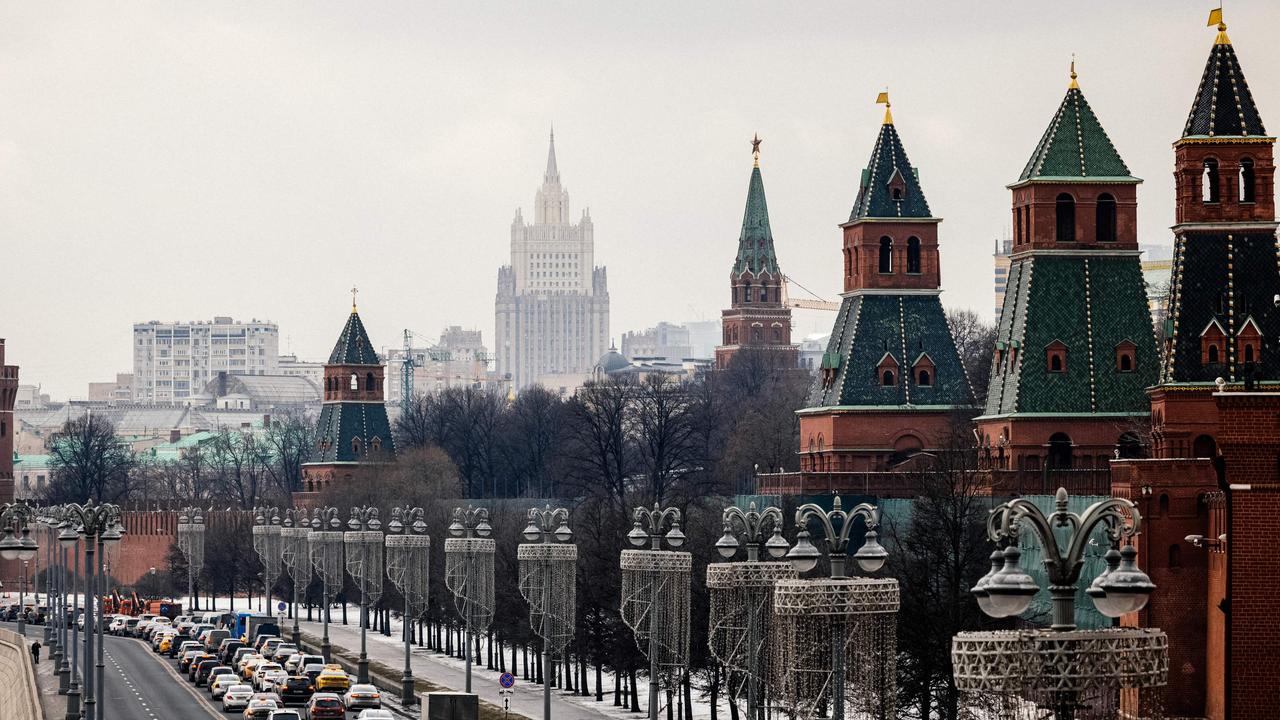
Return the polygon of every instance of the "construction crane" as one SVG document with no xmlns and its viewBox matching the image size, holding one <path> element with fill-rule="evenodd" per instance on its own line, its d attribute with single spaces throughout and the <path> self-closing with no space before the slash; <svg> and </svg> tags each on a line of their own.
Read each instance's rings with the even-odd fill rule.
<svg viewBox="0 0 1280 720">
<path fill-rule="evenodd" d="M 839 311 L 840 303 L 825 300 L 802 285 L 789 276 L 784 275 L 784 281 L 782 285 L 782 301 L 785 306 L 791 308 L 832 311 Z M 788 290 L 788 283 L 793 283 L 799 288 L 810 295 L 814 299 L 791 299 Z"/>
<path fill-rule="evenodd" d="M 418 365 L 414 358 L 412 342 L 415 337 L 429 343 L 425 353 L 432 361 L 446 362 L 452 359 L 450 351 L 437 347 L 426 336 L 406 328 L 403 332 L 402 362 L 400 384 L 401 389 L 400 406 L 402 413 L 408 413 L 414 390 L 414 370 Z"/>
</svg>

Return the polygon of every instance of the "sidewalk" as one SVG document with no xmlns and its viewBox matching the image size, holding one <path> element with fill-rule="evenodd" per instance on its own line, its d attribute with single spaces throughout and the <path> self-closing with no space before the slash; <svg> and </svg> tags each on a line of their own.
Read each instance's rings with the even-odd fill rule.
<svg viewBox="0 0 1280 720">
<path fill-rule="evenodd" d="M 35 667 L 35 673 L 41 707 L 45 720 L 62 720 L 66 714 L 67 696 L 58 694 L 59 679 L 54 659 L 49 655 L 50 649 L 46 645 L 42 648 L 40 661 Z M 38 639 L 44 644 L 43 625 L 29 625 L 26 629 L 26 635 L 29 639 Z M 16 624 L 6 622 L 6 626 L 16 630 Z"/>
<path fill-rule="evenodd" d="M 465 662 L 414 646 L 410 654 L 414 677 L 461 693 L 465 687 Z M 597 704 L 592 697 L 572 696 L 552 688 L 552 714 L 555 720 L 597 720 L 636 717 L 622 708 L 615 708 L 609 699 Z M 398 637 L 387 637 L 370 630 L 366 638 L 369 660 L 397 669 L 403 668 L 403 641 Z M 510 698 L 510 713 L 538 719 L 542 717 L 543 688 L 540 684 L 518 681 Z M 501 708 L 502 698 L 498 681 L 500 673 L 488 670 L 482 665 L 472 665 L 472 690 L 483 701 Z M 331 645 L 355 656 L 359 653 L 360 639 L 358 626 L 329 625 Z M 301 621 L 298 625 L 302 631 L 319 641 L 323 631 L 322 623 Z M 282 630 L 287 637 L 288 628 L 282 625 Z"/>
</svg>

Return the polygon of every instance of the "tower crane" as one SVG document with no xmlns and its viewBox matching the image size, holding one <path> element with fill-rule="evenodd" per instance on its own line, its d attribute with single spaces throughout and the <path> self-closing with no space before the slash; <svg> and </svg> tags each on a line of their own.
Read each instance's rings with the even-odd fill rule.
<svg viewBox="0 0 1280 720">
<path fill-rule="evenodd" d="M 841 303 L 824 300 L 789 276 L 783 275 L 782 300 L 784 306 L 791 308 L 831 311 L 838 311 Z M 810 295 L 814 299 L 792 299 L 788 291 L 788 283 L 793 283 L 799 288 Z"/>
<path fill-rule="evenodd" d="M 428 343 L 427 352 L 431 359 L 437 361 L 448 361 L 451 356 L 450 351 L 437 348 L 429 338 L 421 334 L 406 328 L 403 332 L 402 362 L 400 384 L 400 408 L 402 413 L 408 413 L 414 390 L 414 370 L 418 364 L 414 358 L 412 342 L 415 337 Z"/>
</svg>

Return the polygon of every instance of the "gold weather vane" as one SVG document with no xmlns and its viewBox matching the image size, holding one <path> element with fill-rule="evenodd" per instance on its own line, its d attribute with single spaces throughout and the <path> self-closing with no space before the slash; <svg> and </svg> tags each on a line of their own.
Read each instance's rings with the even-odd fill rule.
<svg viewBox="0 0 1280 720">
<path fill-rule="evenodd" d="M 1217 45 L 1229 45 L 1232 43 L 1226 33 L 1227 26 L 1223 19 L 1223 13 L 1221 1 L 1219 7 L 1211 11 L 1207 22 L 1207 26 L 1217 25 L 1218 33 L 1214 43 Z"/>
<path fill-rule="evenodd" d="M 358 291 L 357 287 L 354 284 L 351 289 L 352 299 L 352 312 L 354 315 L 357 311 L 356 299 Z"/>
<path fill-rule="evenodd" d="M 1077 79 L 1077 74 L 1075 68 L 1075 54 L 1072 53 L 1070 65 L 1070 80 L 1069 89 L 1079 89 L 1079 85 Z"/>
<path fill-rule="evenodd" d="M 759 168 L 759 163 L 760 147 L 763 141 L 758 137 L 758 133 L 755 133 L 750 141 L 752 146 L 752 151 L 754 163 L 754 167 Z"/>
<path fill-rule="evenodd" d="M 892 125 L 894 124 L 891 112 L 891 106 L 888 91 L 886 86 L 886 90 L 879 93 L 876 100 L 876 103 L 885 105 L 885 113 L 883 121 L 883 124 L 888 125 Z"/>
</svg>

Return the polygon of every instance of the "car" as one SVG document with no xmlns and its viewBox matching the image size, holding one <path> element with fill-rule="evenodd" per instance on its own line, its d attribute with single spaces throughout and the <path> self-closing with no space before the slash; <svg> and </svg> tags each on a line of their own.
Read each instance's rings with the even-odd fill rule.
<svg viewBox="0 0 1280 720">
<path fill-rule="evenodd" d="M 253 698 L 251 698 L 251 702 L 254 700 L 270 700 L 280 706 L 283 706 L 283 702 L 278 693 L 271 691 L 260 691 L 254 693 Z"/>
<path fill-rule="evenodd" d="M 230 664 L 238 668 L 243 659 L 252 655 L 257 655 L 253 649 L 248 647 L 240 647 L 232 655 Z"/>
<path fill-rule="evenodd" d="M 259 646 L 259 652 L 265 657 L 272 658 L 276 649 L 283 643 L 279 638 L 269 638 Z"/>
<path fill-rule="evenodd" d="M 341 720 L 345 718 L 346 710 L 340 697 L 334 693 L 318 692 L 311 697 L 306 706 L 307 715 L 310 720 L 320 720 L 326 718 L 333 718 Z"/>
<path fill-rule="evenodd" d="M 297 710 L 287 709 L 280 709 L 270 712 L 272 713 L 268 716 L 269 720 L 301 720 L 301 716 Z"/>
<path fill-rule="evenodd" d="M 257 655 L 251 655 L 243 659 L 238 667 L 241 677 L 248 682 L 251 682 L 254 668 L 258 665 L 262 664 L 266 662 L 265 658 Z"/>
<path fill-rule="evenodd" d="M 149 622 L 142 634 L 143 638 L 149 640 L 157 633 L 172 626 L 171 620 L 164 617 L 156 617 Z"/>
<path fill-rule="evenodd" d="M 221 644 L 218 655 L 226 664 L 231 664 L 237 650 L 245 647 L 245 643 L 241 641 L 233 639 L 229 639 Z"/>
<path fill-rule="evenodd" d="M 279 708 L 275 702 L 268 700 L 252 700 L 245 709 L 242 716 L 247 720 L 255 718 L 266 720 L 265 719 L 270 717 L 271 713 Z"/>
<path fill-rule="evenodd" d="M 214 625 L 203 623 L 197 623 L 190 628 L 187 633 L 188 637 L 199 642 L 201 639 L 201 635 L 214 629 Z"/>
<path fill-rule="evenodd" d="M 229 686 L 226 690 L 222 697 L 222 708 L 224 712 L 232 710 L 244 710 L 248 705 L 250 699 L 253 695 L 252 689 L 249 685 L 241 683 Z"/>
<path fill-rule="evenodd" d="M 304 665 L 300 674 L 304 675 L 314 683 L 315 680 L 324 669 L 323 663 L 309 663 Z"/>
<path fill-rule="evenodd" d="M 185 640 L 170 650 L 169 655 L 175 658 L 179 658 L 189 651 L 199 651 L 199 645 L 197 642 L 189 640 Z"/>
<path fill-rule="evenodd" d="M 346 672 L 340 669 L 334 669 L 335 666 L 327 666 L 317 677 L 314 684 L 317 691 L 337 692 L 346 692 L 351 686 L 350 679 Z"/>
<path fill-rule="evenodd" d="M 291 672 L 295 674 L 301 674 L 303 669 L 310 664 L 317 663 L 323 665 L 324 663 L 323 657 L 319 655 L 303 654 L 295 664 L 294 668 Z M 289 670 L 287 663 L 286 670 Z"/>
<path fill-rule="evenodd" d="M 153 633 L 150 643 L 153 651 L 158 651 L 159 644 L 166 638 L 172 638 L 176 637 L 176 631 L 170 628 L 167 628 Z"/>
<path fill-rule="evenodd" d="M 292 703 L 305 704 L 314 693 L 314 686 L 311 679 L 303 675 L 293 675 L 288 677 L 278 685 L 278 691 L 282 699 L 283 704 L 287 706 Z"/>
<path fill-rule="evenodd" d="M 234 685 L 241 684 L 240 679 L 233 672 L 227 671 L 223 671 L 215 675 L 212 672 L 208 684 L 210 691 L 211 698 L 215 700 L 221 698 L 228 688 Z"/>
<path fill-rule="evenodd" d="M 287 660 L 289 656 L 299 652 L 299 647 L 290 643 L 280 643 L 269 656 L 274 662 L 283 663 Z"/>
<path fill-rule="evenodd" d="M 349 709 L 353 710 L 357 708 L 381 708 L 381 696 L 377 687 L 371 684 L 353 684 L 343 697 L 344 704 Z"/>
<path fill-rule="evenodd" d="M 215 658 L 210 657 L 208 659 L 197 661 L 189 672 L 189 678 L 196 686 L 203 686 L 215 667 L 228 667 L 219 665 L 219 661 Z"/>
<path fill-rule="evenodd" d="M 158 654 L 168 654 L 171 650 L 177 633 L 163 636 L 156 645 L 155 650 Z"/>
<path fill-rule="evenodd" d="M 288 678 L 288 674 L 282 669 L 271 669 L 258 672 L 255 677 L 260 691 L 269 691 L 278 692 L 278 687 L 279 683 Z"/>
<path fill-rule="evenodd" d="M 184 673 L 188 671 L 191 663 L 195 660 L 196 657 L 203 654 L 203 652 L 197 649 L 189 649 L 179 654 L 178 665 L 179 671 Z"/>
<path fill-rule="evenodd" d="M 124 627 L 126 618 L 122 616 L 117 616 L 112 619 L 107 628 L 107 632 L 112 635 L 119 635 Z"/>
<path fill-rule="evenodd" d="M 357 715 L 356 720 L 394 720 L 394 717 L 389 710 L 381 709 L 364 709 Z"/>
<path fill-rule="evenodd" d="M 219 674 L 233 673 L 233 671 L 229 666 L 218 664 L 215 658 L 215 664 L 207 668 L 203 663 L 197 673 L 196 682 L 196 686 L 204 686 L 208 683 L 210 679 Z"/>
</svg>

